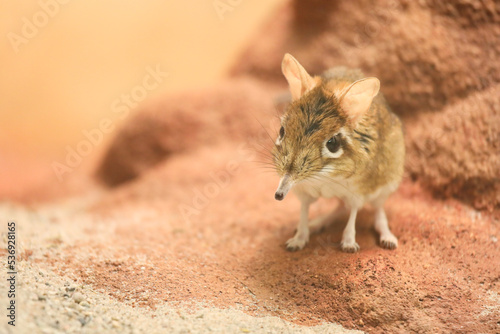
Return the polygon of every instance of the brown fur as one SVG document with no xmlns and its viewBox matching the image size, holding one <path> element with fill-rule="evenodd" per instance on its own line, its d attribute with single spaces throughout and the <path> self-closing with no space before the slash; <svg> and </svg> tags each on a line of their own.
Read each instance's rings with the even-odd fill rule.
<svg viewBox="0 0 500 334">
<path fill-rule="evenodd" d="M 342 93 L 352 83 L 364 77 L 361 71 L 337 67 L 326 72 L 320 77 L 315 77 L 316 86 L 299 99 L 292 102 L 286 110 L 282 120 L 285 133 L 281 145 L 275 146 L 273 154 L 275 166 L 280 176 L 287 174 L 291 175 L 295 182 L 314 177 L 324 166 L 330 166 L 335 169 L 329 174 L 333 177 L 353 180 L 360 194 L 365 195 L 371 194 L 384 185 L 400 182 L 403 173 L 404 151 L 404 142 L 401 123 L 397 116 L 391 112 L 390 108 L 381 93 L 375 97 L 368 111 L 355 123 L 348 118 L 348 110 L 343 110 L 341 106 Z M 347 135 L 341 139 L 341 146 L 344 152 L 338 159 L 326 158 L 321 155 L 324 141 L 340 130 L 342 127 Z"/>
</svg>

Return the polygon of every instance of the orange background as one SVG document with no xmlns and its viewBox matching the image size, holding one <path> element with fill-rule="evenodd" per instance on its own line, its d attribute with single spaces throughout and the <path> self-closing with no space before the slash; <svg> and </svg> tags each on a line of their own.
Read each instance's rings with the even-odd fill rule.
<svg viewBox="0 0 500 334">
<path fill-rule="evenodd" d="M 66 145 L 74 146 L 83 139 L 82 130 L 97 128 L 102 118 L 117 119 L 111 111 L 112 102 L 142 82 L 148 66 L 154 68 L 157 64 L 170 74 L 158 88 L 148 94 L 147 100 L 182 89 L 212 84 L 223 77 L 251 36 L 282 0 L 262 1 L 241 1 L 225 13 L 222 20 L 214 7 L 214 0 L 167 1 L 163 0 L 133 1 L 111 0 L 107 1 L 89 0 L 75 0 L 53 7 L 54 14 L 26 44 L 21 44 L 17 53 L 9 40 L 13 33 L 22 37 L 23 17 L 32 22 L 42 9 L 41 3 L 56 3 L 56 0 L 29 1 L 15 1 L 1 0 L 0 20 L 0 153 L 0 171 L 4 178 L 8 168 L 22 168 L 17 164 L 28 163 L 34 159 L 64 160 Z M 223 0 L 218 2 L 231 3 L 231 0 Z M 106 141 L 113 137 L 108 134 Z"/>
</svg>

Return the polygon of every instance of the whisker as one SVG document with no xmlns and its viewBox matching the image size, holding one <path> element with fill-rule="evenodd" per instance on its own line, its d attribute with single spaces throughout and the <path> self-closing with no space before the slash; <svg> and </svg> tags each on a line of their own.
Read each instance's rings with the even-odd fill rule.
<svg viewBox="0 0 500 334">
<path fill-rule="evenodd" d="M 264 131 L 267 135 L 271 142 L 274 144 L 275 140 L 276 139 L 273 139 L 267 130 L 257 117 L 254 115 L 253 115 L 255 119 L 260 125 Z"/>
<path fill-rule="evenodd" d="M 264 151 L 272 156 L 273 154 L 272 150 L 271 149 L 271 148 L 265 146 L 259 143 L 255 143 L 260 147 L 260 149 L 264 150 Z M 262 151 L 259 153 L 263 153 Z"/>
</svg>

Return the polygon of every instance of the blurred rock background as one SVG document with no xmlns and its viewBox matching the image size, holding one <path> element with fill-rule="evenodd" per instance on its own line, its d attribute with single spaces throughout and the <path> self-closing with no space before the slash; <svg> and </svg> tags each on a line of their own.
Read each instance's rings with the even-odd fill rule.
<svg viewBox="0 0 500 334">
<path fill-rule="evenodd" d="M 340 65 L 361 68 L 367 76 L 376 76 L 381 79 L 383 92 L 396 113 L 403 118 L 406 130 L 407 156 L 406 171 L 409 178 L 422 184 L 438 197 L 456 197 L 478 209 L 492 211 L 500 207 L 500 62 L 500 3 L 493 1 L 458 1 L 446 4 L 429 1 L 418 2 L 387 0 L 347 2 L 320 0 L 305 2 L 296 0 L 285 3 L 260 30 L 232 68 L 232 80 L 244 76 L 260 80 L 254 84 L 258 87 L 280 85 L 286 89 L 279 66 L 284 53 L 290 52 L 312 73 L 320 73 L 330 67 Z M 142 115 L 130 122 L 115 142 L 101 169 L 105 180 L 118 169 L 143 170 L 149 161 L 158 161 L 173 149 L 160 143 L 156 159 L 143 161 L 137 158 L 144 151 L 149 152 L 153 146 L 137 148 L 139 139 L 162 143 L 173 136 L 179 141 L 188 135 L 179 123 L 185 122 L 177 115 L 178 103 L 168 97 L 163 108 L 164 126 L 147 124 L 151 109 L 144 108 Z M 220 110 L 234 115 L 235 120 L 249 118 L 248 112 L 234 103 L 234 113 L 223 111 L 232 106 L 225 104 Z M 210 92 L 214 100 L 223 99 L 229 92 L 222 90 Z M 254 99 L 250 93 L 233 92 L 243 99 Z M 130 151 L 132 146 L 134 158 L 116 152 Z M 264 112 L 260 119 L 267 119 Z"/>
</svg>

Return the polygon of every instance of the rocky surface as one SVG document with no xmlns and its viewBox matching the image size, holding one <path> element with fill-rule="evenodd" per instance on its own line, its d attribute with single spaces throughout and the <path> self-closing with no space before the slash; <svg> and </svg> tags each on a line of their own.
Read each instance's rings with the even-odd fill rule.
<svg viewBox="0 0 500 334">
<path fill-rule="evenodd" d="M 364 0 L 353 2 L 333 2 L 326 0 L 305 1 L 291 1 L 257 35 L 235 66 L 233 72 L 235 76 L 249 73 L 267 80 L 283 81 L 279 65 L 285 51 L 293 54 L 311 73 L 319 73 L 332 66 L 343 65 L 362 68 L 367 74 L 381 78 L 383 92 L 397 113 L 404 115 L 422 111 L 438 111 L 450 102 L 500 82 L 500 64 L 494 61 L 500 54 L 500 46 L 497 42 L 500 37 L 500 6 L 494 1 L 475 2 L 466 0 L 447 3 L 427 1 L 384 0 L 372 1 Z"/>
<path fill-rule="evenodd" d="M 424 185 L 434 193 L 445 197 L 454 196 L 481 209 L 500 209 L 499 192 L 500 159 L 498 110 L 500 74 L 500 63 L 494 60 L 500 58 L 500 6 L 498 1 L 459 1 L 449 2 L 389 0 L 344 2 L 321 0 L 304 2 L 297 0 L 288 3 L 275 19 L 271 20 L 255 38 L 233 70 L 233 75 L 252 74 L 267 82 L 284 82 L 279 68 L 284 52 L 292 53 L 310 72 L 319 73 L 332 66 L 343 65 L 361 68 L 366 74 L 380 77 L 383 92 L 395 112 L 402 116 L 407 129 L 408 152 L 415 165 L 408 167 L 415 179 L 422 180 Z M 430 144 L 435 153 L 442 149 L 444 154 L 421 154 L 422 143 L 432 142 L 436 133 L 443 133 L 441 142 Z M 448 123 L 451 115 L 461 117 L 461 122 Z M 464 135 L 462 124 L 469 130 Z"/>
<path fill-rule="evenodd" d="M 426 186 L 442 197 L 455 196 L 477 208 L 493 211 L 500 206 L 500 101 L 498 97 L 500 92 L 500 83 L 485 90 L 473 94 L 448 106 L 438 113 L 428 114 L 421 114 L 414 122 L 418 124 L 432 123 L 432 127 L 414 126 L 407 126 L 408 154 L 406 168 L 412 177 Z"/>
</svg>

